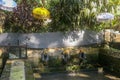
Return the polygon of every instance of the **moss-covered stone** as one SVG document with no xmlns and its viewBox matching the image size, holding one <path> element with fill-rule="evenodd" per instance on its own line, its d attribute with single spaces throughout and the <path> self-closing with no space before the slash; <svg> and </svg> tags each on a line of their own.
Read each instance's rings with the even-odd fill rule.
<svg viewBox="0 0 120 80">
<path fill-rule="evenodd" d="M 33 74 L 33 70 L 29 61 L 25 61 L 25 70 L 26 80 L 35 80 Z"/>
<path fill-rule="evenodd" d="M 25 71 L 24 66 L 25 68 L 24 63 L 24 61 L 20 60 L 15 60 L 17 61 L 12 62 L 11 67 L 10 76 L 10 80 L 17 80 L 15 79 L 20 80 L 25 80 Z"/>
<path fill-rule="evenodd" d="M 99 63 L 103 66 L 105 70 L 109 71 L 119 76 L 120 76 L 119 73 L 120 75 L 120 54 L 119 50 L 111 49 L 100 49 L 99 58 Z"/>
<path fill-rule="evenodd" d="M 30 63 L 28 62 L 30 61 L 24 60 L 25 64 L 24 63 L 25 67 L 25 80 L 34 80 L 33 71 Z M 10 61 L 8 60 L 6 64 L 1 77 L 0 76 L 0 80 L 10 80 L 10 76 L 11 64 L 11 59 Z M 17 79 L 16 78 L 16 80 L 17 80 Z"/>
</svg>

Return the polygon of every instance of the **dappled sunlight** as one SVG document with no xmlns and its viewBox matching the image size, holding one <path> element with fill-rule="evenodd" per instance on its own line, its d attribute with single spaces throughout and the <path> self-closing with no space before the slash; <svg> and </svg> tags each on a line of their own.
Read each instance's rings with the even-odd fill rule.
<svg viewBox="0 0 120 80">
<path fill-rule="evenodd" d="M 49 43 L 48 47 L 58 46 L 59 43 L 58 42 L 54 42 L 50 44 Z"/>
<path fill-rule="evenodd" d="M 68 76 L 77 77 L 89 78 L 90 76 L 86 74 L 82 73 L 69 73 Z"/>
<path fill-rule="evenodd" d="M 39 44 L 40 42 L 36 36 L 31 36 L 30 42 L 35 44 Z"/>
<path fill-rule="evenodd" d="M 80 46 L 92 44 L 100 42 L 101 41 L 100 36 L 101 35 L 92 32 L 86 31 L 82 31 L 80 32 L 71 32 L 68 34 L 63 34 L 62 32 L 60 33 L 61 32 L 45 33 L 40 33 L 42 34 L 37 33 L 21 34 L 16 34 L 12 33 L 2 34 L 0 36 L 0 45 L 9 45 L 7 44 L 14 45 L 18 45 L 19 42 L 19 45 L 27 45 L 28 48 L 49 48 L 64 47 L 69 47 Z M 99 41 L 98 40 L 99 38 Z"/>
<path fill-rule="evenodd" d="M 3 51 L 4 50 L 0 49 L 0 58 L 2 55 Z"/>
<path fill-rule="evenodd" d="M 104 76 L 112 80 L 120 80 L 120 78 L 118 78 L 109 74 L 108 74 Z"/>
<path fill-rule="evenodd" d="M 90 76 L 86 74 L 81 73 L 76 76 L 82 77 L 86 77 L 86 78 L 90 77 Z"/>
<path fill-rule="evenodd" d="M 78 32 L 72 31 L 74 32 L 70 32 L 64 35 L 66 36 L 63 37 L 63 41 L 62 39 L 64 45 L 67 46 L 71 45 L 69 46 L 75 46 L 80 44 L 80 41 L 82 44 L 83 38 L 82 38 L 84 34 L 84 31 L 80 31 Z"/>
<path fill-rule="evenodd" d="M 42 78 L 42 76 L 38 73 L 33 73 L 34 78 Z"/>
<path fill-rule="evenodd" d="M 50 49 L 48 51 L 51 53 L 53 53 L 57 50 L 54 49 Z"/>
<path fill-rule="evenodd" d="M 52 73 L 45 75 L 47 74 L 42 74 L 42 77 L 40 78 L 36 78 L 36 80 L 120 80 L 119 78 L 109 77 L 105 77 L 107 76 L 103 74 L 99 74 L 93 71 L 94 72 L 87 72 L 73 73 L 54 73 L 50 74 Z"/>
</svg>

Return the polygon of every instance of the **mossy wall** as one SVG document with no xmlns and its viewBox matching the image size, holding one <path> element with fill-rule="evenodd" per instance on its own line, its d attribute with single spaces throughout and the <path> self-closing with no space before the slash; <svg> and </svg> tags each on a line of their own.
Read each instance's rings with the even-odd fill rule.
<svg viewBox="0 0 120 80">
<path fill-rule="evenodd" d="M 113 50 L 101 49 L 99 55 L 99 62 L 104 68 L 104 69 L 113 73 L 116 75 L 118 75 L 120 77 L 119 73 L 120 75 L 120 52 L 117 53 L 114 51 Z M 116 53 L 117 56 L 115 56 Z M 119 55 L 118 56 L 118 54 L 119 54 Z"/>
</svg>

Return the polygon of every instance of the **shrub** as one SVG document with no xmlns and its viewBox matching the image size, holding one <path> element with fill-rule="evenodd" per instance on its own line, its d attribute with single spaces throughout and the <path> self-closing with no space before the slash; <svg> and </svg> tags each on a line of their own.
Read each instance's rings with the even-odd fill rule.
<svg viewBox="0 0 120 80">
<path fill-rule="evenodd" d="M 66 71 L 74 72 L 75 71 L 79 71 L 80 70 L 80 66 L 78 65 L 68 65 L 70 66 L 66 66 Z"/>
<path fill-rule="evenodd" d="M 106 70 L 116 74 L 116 75 L 120 76 L 119 73 L 120 75 L 120 51 L 116 49 L 111 48 L 109 49 L 100 49 L 99 58 L 99 62 L 104 68 Z"/>
</svg>

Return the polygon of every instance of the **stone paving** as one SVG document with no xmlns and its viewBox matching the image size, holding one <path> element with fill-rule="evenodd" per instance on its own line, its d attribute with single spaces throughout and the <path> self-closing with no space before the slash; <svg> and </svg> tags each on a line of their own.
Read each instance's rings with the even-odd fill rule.
<svg viewBox="0 0 120 80">
<path fill-rule="evenodd" d="M 43 74 L 40 75 L 36 73 L 34 76 L 35 76 L 35 80 L 120 80 L 120 78 L 118 78 L 109 74 L 101 73 L 99 73 L 95 71 L 88 71 L 90 72 L 86 72 L 74 73 L 57 73 Z"/>
</svg>

